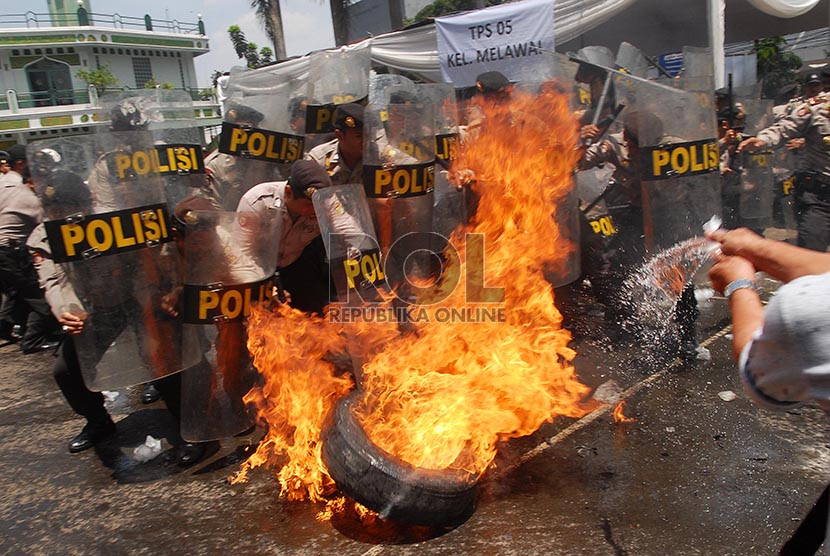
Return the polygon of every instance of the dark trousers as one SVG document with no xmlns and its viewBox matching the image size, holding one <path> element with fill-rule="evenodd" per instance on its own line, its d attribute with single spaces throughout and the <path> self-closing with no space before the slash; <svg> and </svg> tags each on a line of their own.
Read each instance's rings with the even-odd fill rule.
<svg viewBox="0 0 830 556">
<path fill-rule="evenodd" d="M 608 210 L 617 233 L 605 239 L 593 233 L 589 226 L 582 226 L 583 240 L 582 253 L 583 265 L 590 280 L 597 299 L 606 306 L 606 321 L 619 324 L 635 317 L 631 313 L 632 307 L 619 301 L 619 292 L 628 275 L 636 268 L 645 262 L 646 256 L 642 208 L 630 206 Z M 689 284 L 684 289 L 676 305 L 673 317 L 682 341 L 696 343 L 695 323 L 699 315 L 698 305 L 694 293 L 694 284 Z"/>
<path fill-rule="evenodd" d="M 306 312 L 322 314 L 324 307 L 336 299 L 336 292 L 329 274 L 329 266 L 326 260 L 325 247 L 321 236 L 318 236 L 305 248 L 298 259 L 285 267 L 279 269 L 282 287 L 291 294 L 291 306 Z"/>
<path fill-rule="evenodd" d="M 830 244 L 830 186 L 826 186 L 823 191 L 811 190 L 799 190 L 797 185 L 794 207 L 796 215 L 796 225 L 798 234 L 797 245 L 812 250 L 825 252 Z"/>
<path fill-rule="evenodd" d="M 26 330 L 21 345 L 22 351 L 28 351 L 43 343 L 49 335 L 57 334 L 59 327 L 45 299 L 29 254 L 25 247 L 0 247 L 0 289 L 9 296 L 9 301 L 3 304 L 0 310 L 0 322 L 5 326 L 15 323 L 26 323 Z"/>
<path fill-rule="evenodd" d="M 84 417 L 90 422 L 107 421 L 108 414 L 104 406 L 104 399 L 102 393 L 89 390 L 84 382 L 78 355 L 73 337 L 67 334 L 60 349 L 58 357 L 53 367 L 53 375 L 58 386 L 69 405 L 76 413 Z M 181 412 L 181 381 L 180 372 L 154 381 L 166 404 L 171 413 L 178 422 Z M 97 321 L 100 326 L 99 330 L 108 330 L 109 333 L 96 336 L 95 352 L 89 363 L 96 362 L 102 357 L 107 348 L 123 329 L 116 326 L 107 327 L 113 322 L 104 322 L 110 317 L 105 312 Z M 96 321 L 92 319 L 88 325 L 93 325 Z"/>
<path fill-rule="evenodd" d="M 108 420 L 109 416 L 104 406 L 104 396 L 99 392 L 94 392 L 88 389 L 84 382 L 73 338 L 67 334 L 60 349 L 58 357 L 53 367 L 53 376 L 64 397 L 72 409 L 78 414 L 86 418 L 88 422 L 97 423 Z"/>
</svg>

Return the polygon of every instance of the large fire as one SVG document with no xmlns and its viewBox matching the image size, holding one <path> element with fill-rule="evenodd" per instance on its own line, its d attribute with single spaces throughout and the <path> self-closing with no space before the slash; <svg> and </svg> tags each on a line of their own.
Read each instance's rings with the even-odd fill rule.
<svg viewBox="0 0 830 556">
<path fill-rule="evenodd" d="M 249 321 L 249 348 L 265 384 L 246 395 L 246 401 L 255 404 L 260 420 L 268 430 L 255 455 L 248 460 L 235 480 L 243 480 L 248 469 L 264 464 L 278 469 L 282 493 L 289 499 L 324 500 L 333 485 L 321 459 L 320 432 L 336 401 L 354 387 L 350 373 L 339 371 L 335 361 L 359 343 L 363 361 L 356 414 L 371 440 L 382 449 L 417 467 L 436 469 L 455 468 L 480 476 L 494 459 L 499 441 L 530 434 L 557 416 L 581 417 L 589 409 L 580 403 L 590 390 L 578 381 L 571 363 L 576 353 L 567 346 L 571 338 L 554 303 L 553 289 L 543 276 L 543 268 L 564 264 L 567 254 L 563 248 L 553 211 L 572 186 L 571 173 L 577 161 L 577 126 L 566 95 L 549 90 L 536 95 L 514 90 L 509 102 L 495 105 L 477 100 L 484 122 L 466 141 L 453 167 L 469 170 L 476 176 L 473 188 L 481 200 L 469 227 L 455 231 L 451 240 L 461 257 L 444 270 L 439 289 L 451 276 L 461 277 L 458 287 L 418 307 L 434 318 L 441 310 L 471 308 L 470 298 L 480 301 L 482 291 L 468 291 L 473 284 L 503 289 L 503 295 L 477 307 L 502 307 L 502 321 L 435 318 L 417 319 L 404 334 L 393 324 L 332 324 L 324 318 L 312 318 L 284 307 L 273 313 L 255 309 Z M 465 241 L 465 233 L 483 234 L 470 241 Z"/>
</svg>

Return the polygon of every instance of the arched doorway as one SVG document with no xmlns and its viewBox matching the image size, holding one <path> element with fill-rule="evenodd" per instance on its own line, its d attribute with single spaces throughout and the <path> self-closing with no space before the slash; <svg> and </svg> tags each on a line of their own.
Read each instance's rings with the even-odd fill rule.
<svg viewBox="0 0 830 556">
<path fill-rule="evenodd" d="M 68 64 L 46 58 L 41 59 L 27 66 L 26 72 L 35 106 L 48 106 L 74 104 L 74 97 L 70 70 Z"/>
</svg>

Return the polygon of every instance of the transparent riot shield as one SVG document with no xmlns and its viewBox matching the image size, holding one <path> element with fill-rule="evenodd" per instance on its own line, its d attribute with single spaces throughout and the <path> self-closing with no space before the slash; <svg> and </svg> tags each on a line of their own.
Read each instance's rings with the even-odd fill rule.
<svg viewBox="0 0 830 556">
<path fill-rule="evenodd" d="M 389 103 L 385 105 L 369 105 L 365 111 L 364 130 L 363 183 L 385 258 L 385 268 L 390 283 L 402 288 L 398 295 L 405 299 L 406 280 L 425 278 L 431 274 L 431 258 L 428 254 L 431 241 L 435 153 L 434 115 L 432 105 L 408 91 L 390 88 Z"/>
<path fill-rule="evenodd" d="M 386 302 L 390 297 L 380 250 L 374 230 L 367 200 L 361 184 L 349 184 L 316 190 L 312 198 L 338 297 L 328 307 L 329 321 L 344 324 L 376 321 L 375 315 L 388 315 L 389 306 Z M 363 363 L 367 354 L 372 351 L 374 334 L 359 335 L 354 328 L 346 325 L 345 329 L 356 380 L 360 384 Z M 394 318 L 384 321 L 385 324 L 396 322 Z M 364 319 L 363 308 L 367 311 Z"/>
<path fill-rule="evenodd" d="M 307 145 L 306 151 L 332 138 L 334 131 L 334 117 L 337 105 L 356 102 L 363 103 L 367 100 L 369 86 L 370 48 L 346 51 L 323 51 L 315 53 L 310 57 L 309 66 L 308 89 L 305 98 L 307 102 L 303 122 Z"/>
<path fill-rule="evenodd" d="M 702 227 L 712 216 L 721 214 L 719 162 L 714 111 L 710 104 L 701 103 L 701 96 L 630 76 L 616 74 L 615 81 L 617 96 L 627 105 L 625 122 L 626 132 L 637 139 L 629 142 L 630 157 L 641 178 L 643 221 L 647 251 L 652 255 L 678 242 L 701 234 Z"/>
<path fill-rule="evenodd" d="M 771 224 L 774 195 L 774 153 L 770 148 L 749 153 L 745 150 L 742 154 L 741 192 L 739 202 L 740 224 L 760 231 Z M 741 109 L 744 114 L 744 124 L 743 135 L 753 136 L 772 123 L 772 101 L 742 98 L 735 98 L 741 105 Z"/>
<path fill-rule="evenodd" d="M 649 62 L 643 53 L 633 45 L 627 42 L 620 43 L 615 61 L 615 69 L 622 72 L 641 78 L 646 78 L 649 70 Z"/>
<path fill-rule="evenodd" d="M 258 376 L 248 352 L 245 319 L 255 304 L 269 302 L 275 286 L 274 275 L 277 260 L 281 215 L 280 211 L 234 213 L 214 211 L 190 211 L 184 217 L 185 239 L 182 251 L 185 279 L 179 303 L 185 328 L 188 332 L 186 350 L 200 353 L 199 362 L 185 370 L 182 375 L 181 436 L 191 442 L 213 440 L 239 433 L 253 424 L 255 415 L 247 409 L 241 398 L 254 386 Z"/>
<path fill-rule="evenodd" d="M 580 245 L 580 200 L 581 196 L 576 177 L 573 186 L 558 199 L 554 199 L 552 213 L 560 233 L 556 238 L 557 250 L 563 254 L 555 267 L 545 267 L 545 277 L 555 287 L 567 284 L 577 279 L 581 274 L 580 250 L 573 247 Z M 533 66 L 533 72 L 523 75 L 522 88 L 536 94 L 552 91 L 571 95 L 571 105 L 576 113 L 580 110 L 582 100 L 577 91 L 577 85 L 574 79 L 579 67 L 578 63 L 566 56 L 556 53 L 544 53 Z M 599 122 L 607 128 L 614 122 L 610 117 L 607 122 Z"/>
<path fill-rule="evenodd" d="M 426 100 L 434 107 L 435 155 L 432 230 L 440 237 L 449 238 L 453 231 L 466 222 L 465 190 L 450 183 L 447 176 L 460 148 L 459 117 L 456 103 L 455 90 L 451 84 L 424 84 L 418 86 L 418 95 Z M 440 243 L 433 243 L 434 250 L 441 247 Z"/>
<path fill-rule="evenodd" d="M 34 141 L 27 145 L 27 158 L 29 170 L 36 193 L 41 196 L 50 176 L 54 171 L 63 170 L 81 176 L 85 181 L 97 159 L 94 137 L 90 135 L 74 137 L 64 137 Z"/>
<path fill-rule="evenodd" d="M 192 365 L 198 360 L 194 354 L 182 349 L 181 321 L 163 309 L 163 298 L 177 288 L 180 282 L 170 226 L 170 218 L 162 181 L 152 171 L 153 140 L 145 130 L 97 133 L 95 138 L 100 154 L 90 171 L 86 195 L 76 192 L 65 206 L 52 206 L 45 228 L 53 261 L 63 265 L 68 281 L 60 312 L 69 311 L 85 318 L 84 332 L 74 338 L 85 383 L 91 390 L 112 390 L 157 379 Z"/>
<path fill-rule="evenodd" d="M 381 297 L 379 290 L 385 288 L 385 278 L 380 252 L 364 190 L 360 184 L 350 184 L 316 190 L 312 198 L 326 251 L 331 267 L 331 271 L 338 297 L 337 303 L 346 306 L 358 306 L 363 303 L 378 301 Z"/>
<path fill-rule="evenodd" d="M 230 77 L 228 88 L 229 95 L 224 104 L 224 117 L 218 151 L 209 156 L 206 162 L 214 204 L 222 210 L 234 211 L 244 193 L 257 184 L 287 178 L 291 163 L 302 158 L 304 150 L 304 139 L 303 130 L 292 127 L 292 113 L 297 111 L 291 100 L 304 95 L 306 84 L 304 80 L 288 79 L 271 73 L 259 71 L 233 71 Z"/>
<path fill-rule="evenodd" d="M 711 96 L 714 89 L 714 61 L 711 49 L 703 47 L 695 47 L 687 46 L 682 49 L 684 62 L 682 72 L 675 79 L 660 79 L 664 84 L 690 92 L 697 92 Z"/>
<path fill-rule="evenodd" d="M 188 196 L 203 191 L 206 186 L 206 170 L 202 146 L 204 141 L 201 130 L 196 124 L 192 100 L 186 91 L 154 90 L 160 112 L 163 118 L 162 122 L 151 124 L 150 129 L 153 136 L 158 159 L 158 171 L 164 182 L 169 206 L 172 210 L 179 201 Z"/>
</svg>

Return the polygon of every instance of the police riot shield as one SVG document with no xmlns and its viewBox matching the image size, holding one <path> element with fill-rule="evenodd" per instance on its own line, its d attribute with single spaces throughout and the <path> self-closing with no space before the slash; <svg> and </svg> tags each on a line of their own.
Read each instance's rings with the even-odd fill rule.
<svg viewBox="0 0 830 556">
<path fill-rule="evenodd" d="M 364 48 L 347 51 L 323 51 L 312 54 L 309 63 L 308 89 L 305 98 L 307 102 L 304 115 L 304 131 L 306 135 L 306 151 L 334 136 L 334 115 L 338 105 L 349 103 L 365 103 L 368 95 L 369 84 L 370 48 Z"/>
<path fill-rule="evenodd" d="M 320 228 L 338 298 L 328 306 L 328 315 L 330 322 L 345 324 L 357 322 L 382 322 L 387 325 L 397 320 L 394 315 L 382 320 L 375 317 L 389 315 L 387 301 L 390 297 L 380 248 L 375 233 L 364 189 L 360 184 L 348 184 L 316 190 L 312 199 Z M 367 354 L 372 351 L 373 334 L 354 334 L 352 327 L 344 327 L 357 383 L 361 381 L 363 363 Z M 367 310 L 365 318 L 361 309 Z"/>
<path fill-rule="evenodd" d="M 63 292 L 65 299 L 57 311 L 74 313 L 85 318 L 84 332 L 74 338 L 84 380 L 91 390 L 112 390 L 157 379 L 178 371 L 198 361 L 197 355 L 183 350 L 181 321 L 165 310 L 163 300 L 179 286 L 180 280 L 163 183 L 152 170 L 154 147 L 152 137 L 144 128 L 133 131 L 103 131 L 95 135 L 97 151 L 102 153 L 95 162 L 88 178 L 88 190 L 69 197 L 57 195 L 53 198 L 64 206 L 50 206 L 50 220 L 44 224 L 53 260 L 63 265 L 69 285 Z M 142 117 L 131 112 L 129 117 L 138 123 Z M 48 183 L 44 190 L 44 199 L 51 193 Z"/>
<path fill-rule="evenodd" d="M 449 171 L 460 149 L 459 118 L 454 87 L 450 84 L 418 84 L 418 94 L 433 106 L 435 138 L 435 155 L 432 228 L 437 237 L 449 238 L 453 231 L 466 222 L 465 189 L 451 184 L 448 178 Z M 440 251 L 441 245 L 433 242 L 433 248 Z"/>
<path fill-rule="evenodd" d="M 184 91 L 153 89 L 162 119 L 160 122 L 151 124 L 149 128 L 153 136 L 159 162 L 157 170 L 164 182 L 165 191 L 171 211 L 179 201 L 186 197 L 205 190 L 207 178 L 202 146 L 204 142 L 201 129 L 196 124 L 192 100 L 189 94 Z"/>
<path fill-rule="evenodd" d="M 319 189 L 313 195 L 312 199 L 338 297 L 337 301 L 339 305 L 356 307 L 365 302 L 373 302 L 381 299 L 380 290 L 385 289 L 385 277 L 379 245 L 375 233 L 364 189 L 360 184 L 349 184 Z"/>
<path fill-rule="evenodd" d="M 304 80 L 284 78 L 262 70 L 250 71 L 235 71 L 231 73 L 228 88 L 229 97 L 224 102 L 222 131 L 217 152 L 209 156 L 206 162 L 214 204 L 222 210 L 234 211 L 245 192 L 257 184 L 287 178 L 291 163 L 302 158 L 304 150 L 304 130 L 292 128 L 292 113 L 297 112 L 292 100 L 304 95 L 306 84 Z"/>
<path fill-rule="evenodd" d="M 622 42 L 619 46 L 615 62 L 615 69 L 624 73 L 632 75 L 641 78 L 646 78 L 649 70 L 649 62 L 643 53 L 633 45 L 627 42 Z"/>
<path fill-rule="evenodd" d="M 385 256 L 385 270 L 390 283 L 405 289 L 405 278 L 426 278 L 430 273 L 431 258 L 428 252 L 431 242 L 433 194 L 434 186 L 435 142 L 433 106 L 405 81 L 390 84 L 387 79 L 380 79 L 370 87 L 370 103 L 365 112 L 364 133 L 363 183 L 372 213 L 382 252 Z M 378 105 L 371 100 L 382 101 Z M 400 76 L 377 76 L 383 78 Z"/>
<path fill-rule="evenodd" d="M 647 251 L 652 255 L 678 242 L 701 234 L 702 227 L 712 216 L 721 214 L 719 162 L 714 113 L 711 103 L 701 103 L 701 96 L 617 73 L 615 80 L 618 98 L 627 105 L 625 121 L 626 133 L 632 138 L 629 142 L 630 156 L 641 178 L 643 221 Z"/>
<path fill-rule="evenodd" d="M 711 49 L 703 47 L 697 47 L 685 46 L 683 50 L 683 67 L 679 75 L 672 79 L 660 78 L 659 81 L 669 86 L 691 92 L 696 92 L 711 96 L 714 89 L 714 59 Z"/>
<path fill-rule="evenodd" d="M 739 201 L 740 224 L 760 231 L 772 223 L 772 212 L 774 196 L 774 153 L 772 149 L 763 149 L 753 152 L 744 151 L 742 154 L 741 189 Z M 742 132 L 744 136 L 753 136 L 772 123 L 772 101 L 756 99 L 736 98 L 744 114 L 744 128 Z"/>
<path fill-rule="evenodd" d="M 256 303 L 269 303 L 275 285 L 274 274 L 276 266 L 281 218 L 280 211 L 270 210 L 263 213 L 249 212 L 190 211 L 184 215 L 184 282 L 179 303 L 181 318 L 188 333 L 186 349 L 200 353 L 200 362 L 182 372 L 181 436 L 191 442 L 212 440 L 237 434 L 253 424 L 255 415 L 245 406 L 242 398 L 254 385 L 258 376 L 248 352 L 245 320 Z"/>
<path fill-rule="evenodd" d="M 28 166 L 31 177 L 36 192 L 40 197 L 51 173 L 58 170 L 68 171 L 80 176 L 85 180 L 89 174 L 97 158 L 94 139 L 91 135 L 73 137 L 64 137 L 40 140 L 29 143 L 26 147 Z"/>
<path fill-rule="evenodd" d="M 573 247 L 580 245 L 580 193 L 576 181 L 572 187 L 566 190 L 560 198 L 553 200 L 552 214 L 560 234 L 554 239 L 558 251 L 563 254 L 555 267 L 550 266 L 545 268 L 545 277 L 555 288 L 567 284 L 577 279 L 581 274 L 580 250 Z M 578 93 L 574 94 L 577 90 L 574 78 L 579 69 L 579 64 L 566 56 L 556 53 L 543 53 L 532 67 L 533 73 L 523 75 L 522 88 L 536 94 L 543 94 L 551 92 L 570 95 L 571 105 L 574 111 L 578 111 L 582 101 Z M 607 122 L 599 122 L 608 127 L 614 122 L 610 117 Z"/>
</svg>

